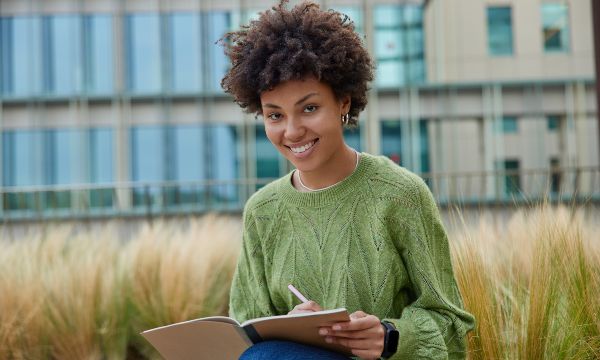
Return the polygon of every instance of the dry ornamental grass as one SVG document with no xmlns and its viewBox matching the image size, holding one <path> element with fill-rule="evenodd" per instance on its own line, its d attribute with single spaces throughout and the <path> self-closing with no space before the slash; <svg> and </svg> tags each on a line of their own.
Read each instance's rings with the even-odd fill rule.
<svg viewBox="0 0 600 360">
<path fill-rule="evenodd" d="M 208 315 L 226 314 L 230 284 L 240 246 L 241 223 L 239 219 L 210 215 L 185 223 L 169 221 L 145 225 L 130 240 L 122 241 L 110 227 L 101 231 L 76 232 L 65 226 L 52 227 L 19 239 L 0 239 L 0 359 L 126 359 L 159 358 L 157 354 L 138 333 L 144 329 Z M 598 225 L 586 220 L 583 212 L 563 208 L 541 207 L 535 209 L 516 211 L 504 228 L 499 228 L 482 219 L 477 228 L 462 226 L 460 231 L 450 234 L 454 267 L 466 308 L 477 317 L 477 329 L 469 334 L 469 359 L 600 359 L 600 242 Z"/>
</svg>

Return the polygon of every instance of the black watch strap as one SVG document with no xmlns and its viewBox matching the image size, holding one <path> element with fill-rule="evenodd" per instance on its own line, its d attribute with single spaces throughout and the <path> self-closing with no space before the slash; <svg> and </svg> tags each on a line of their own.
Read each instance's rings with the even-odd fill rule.
<svg viewBox="0 0 600 360">
<path fill-rule="evenodd" d="M 396 353 L 398 344 L 399 336 L 399 332 L 392 323 L 384 321 L 380 322 L 385 329 L 384 345 L 384 349 L 381 356 L 382 358 L 386 359 L 390 357 Z"/>
</svg>

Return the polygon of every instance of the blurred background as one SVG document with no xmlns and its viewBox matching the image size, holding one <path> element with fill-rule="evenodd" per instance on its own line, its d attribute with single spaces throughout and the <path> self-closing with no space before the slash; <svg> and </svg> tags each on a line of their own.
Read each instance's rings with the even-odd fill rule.
<svg viewBox="0 0 600 360">
<path fill-rule="evenodd" d="M 291 165 L 273 148 L 264 134 L 262 119 L 243 113 L 219 85 L 229 65 L 221 47 L 215 43 L 226 31 L 235 30 L 275 3 L 267 1 L 224 0 L 220 1 L 36 0 L 0 0 L 0 218 L 4 224 L 63 219 L 151 218 L 157 216 L 202 213 L 212 211 L 240 213 L 247 198 L 264 184 L 291 171 Z M 385 156 L 424 177 L 442 207 L 455 204 L 485 208 L 547 200 L 593 204 L 600 200 L 599 134 L 596 105 L 592 0 L 525 0 L 485 1 L 475 0 L 427 1 L 339 0 L 319 2 L 323 7 L 337 9 L 350 17 L 378 65 L 367 108 L 361 115 L 359 129 L 346 131 L 346 142 L 355 149 Z"/>
<path fill-rule="evenodd" d="M 238 29 L 276 1 L 245 0 L 0 0 L 0 359 L 157 359 L 161 358 L 138 333 L 146 329 L 203 316 L 227 314 L 230 283 L 240 251 L 243 203 L 261 186 L 293 170 L 266 139 L 261 119 L 244 113 L 219 86 L 229 64 L 217 42 L 227 31 Z M 448 232 L 455 274 L 467 309 L 477 318 L 477 327 L 469 336 L 468 359 L 599 359 L 600 349 L 600 161 L 595 45 L 600 43 L 600 2 L 592 0 L 320 0 L 322 7 L 337 9 L 351 18 L 377 64 L 376 77 L 358 128 L 346 131 L 346 143 L 358 150 L 386 156 L 423 177 L 439 202 Z"/>
</svg>

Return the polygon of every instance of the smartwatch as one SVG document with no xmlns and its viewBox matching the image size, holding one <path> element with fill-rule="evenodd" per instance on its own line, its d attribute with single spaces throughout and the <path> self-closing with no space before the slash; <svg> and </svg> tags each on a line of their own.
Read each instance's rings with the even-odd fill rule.
<svg viewBox="0 0 600 360">
<path fill-rule="evenodd" d="M 384 349 L 381 355 L 382 358 L 386 359 L 390 357 L 396 353 L 398 344 L 399 336 L 399 332 L 392 323 L 385 321 L 380 322 L 385 329 L 384 345 Z"/>
</svg>

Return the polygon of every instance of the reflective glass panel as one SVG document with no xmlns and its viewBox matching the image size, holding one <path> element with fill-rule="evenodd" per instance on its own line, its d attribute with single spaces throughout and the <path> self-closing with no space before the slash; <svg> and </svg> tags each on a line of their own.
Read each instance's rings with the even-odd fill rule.
<svg viewBox="0 0 600 360">
<path fill-rule="evenodd" d="M 376 71 L 376 81 L 379 87 L 388 87 L 401 86 L 406 83 L 404 79 L 405 77 L 404 64 L 396 60 L 379 60 Z"/>
<path fill-rule="evenodd" d="M 114 165 L 113 148 L 113 130 L 109 128 L 95 128 L 89 130 L 89 155 L 90 159 L 89 164 L 90 177 L 89 182 L 94 184 L 105 185 L 111 184 L 114 180 L 113 163 Z M 114 195 L 114 191 L 112 187 L 108 186 L 106 187 L 96 188 L 90 191 L 90 207 L 94 208 L 109 207 L 113 206 Z"/>
<path fill-rule="evenodd" d="M 403 46 L 400 32 L 396 30 L 384 29 L 379 30 L 375 39 L 375 50 L 378 57 L 380 59 L 399 57 L 404 54 Z"/>
<path fill-rule="evenodd" d="M 542 5 L 543 38 L 545 51 L 552 52 L 569 51 L 569 29 L 568 8 L 567 4 L 559 3 L 546 3 Z"/>
<path fill-rule="evenodd" d="M 225 203 L 238 201 L 238 190 L 236 184 L 230 183 L 238 178 L 238 166 L 239 162 L 238 149 L 238 138 L 236 128 L 230 125 L 215 125 L 211 127 L 211 143 L 208 149 L 211 160 L 211 178 L 218 183 L 213 187 L 211 192 L 217 203 Z"/>
<path fill-rule="evenodd" d="M 21 130 L 17 131 L 7 131 L 2 133 L 2 154 L 3 160 L 2 164 L 3 182 L 2 186 L 11 187 L 22 187 L 43 185 L 43 179 L 41 171 L 41 162 L 40 155 L 42 151 L 43 136 L 42 132 L 37 130 L 33 131 Z M 28 211 L 41 209 L 42 200 L 38 193 L 36 194 L 29 192 L 17 192 L 3 194 L 3 206 L 4 210 L 11 210 Z"/>
<path fill-rule="evenodd" d="M 231 29 L 231 16 L 229 12 L 211 11 L 213 12 L 208 12 L 205 18 L 209 25 L 205 27 L 209 30 L 205 38 L 206 43 L 206 47 L 209 51 L 209 55 L 206 59 L 208 60 L 209 78 L 207 83 L 208 91 L 217 92 L 222 92 L 220 84 L 221 80 L 229 67 L 229 61 L 225 55 L 222 46 L 215 44 L 223 35 Z"/>
<path fill-rule="evenodd" d="M 356 128 L 351 128 L 353 129 L 344 128 L 344 138 L 347 145 L 360 152 L 362 148 L 361 145 L 361 131 L 360 127 Z"/>
<path fill-rule="evenodd" d="M 487 7 L 488 40 L 488 50 L 491 55 L 512 55 L 513 51 L 512 20 L 511 8 L 507 6 L 496 7 L 498 6 Z"/>
<path fill-rule="evenodd" d="M 90 139 L 90 182 L 98 184 L 106 184 L 114 181 L 113 164 L 114 164 L 113 143 L 113 130 L 108 128 L 96 128 L 89 131 Z"/>
<path fill-rule="evenodd" d="M 127 68 L 128 72 L 127 77 L 129 90 L 135 93 L 156 93 L 161 91 L 161 62 L 160 39 L 160 22 L 158 14 L 132 14 L 127 16 Z"/>
<path fill-rule="evenodd" d="M 389 158 L 397 164 L 402 164 L 402 130 L 400 121 L 381 121 L 381 153 Z"/>
<path fill-rule="evenodd" d="M 38 17 L 1 17 L 0 22 L 0 93 L 5 97 L 24 97 L 40 94 L 42 86 L 42 66 L 41 19 Z"/>
<path fill-rule="evenodd" d="M 374 6 L 374 25 L 375 29 L 374 40 L 375 53 L 377 64 L 376 83 L 378 87 L 386 88 L 423 83 L 425 79 L 423 24 L 423 13 L 421 5 L 400 5 L 386 4 Z"/>
<path fill-rule="evenodd" d="M 256 178 L 278 178 L 280 175 L 280 160 L 281 156 L 279 152 L 268 139 L 265 132 L 264 125 L 258 125 L 255 127 L 256 141 L 255 145 L 256 151 Z"/>
<path fill-rule="evenodd" d="M 421 119 L 419 122 L 420 149 L 420 167 L 421 165 L 420 173 L 429 173 L 431 169 L 430 167 L 429 138 L 427 120 Z"/>
<path fill-rule="evenodd" d="M 82 150 L 82 145 L 81 132 L 73 129 L 59 129 L 57 130 L 50 130 L 46 131 L 47 137 L 44 166 L 44 171 L 47 177 L 46 182 L 50 184 L 66 185 L 67 184 L 81 183 L 85 181 L 82 175 L 82 169 L 77 165 L 81 164 L 80 154 L 84 153 Z"/>
<path fill-rule="evenodd" d="M 514 133 L 518 132 L 518 122 L 516 117 L 514 116 L 506 116 L 502 118 L 502 123 L 501 121 L 502 127 L 502 132 L 505 133 Z"/>
<path fill-rule="evenodd" d="M 396 5 L 387 5 L 379 5 L 375 6 L 373 13 L 374 17 L 374 23 L 376 27 L 397 27 L 404 22 L 403 19 L 403 7 Z"/>
<path fill-rule="evenodd" d="M 80 92 L 83 72 L 81 54 L 81 22 L 79 16 L 71 15 L 54 15 L 44 17 L 44 33 L 44 89 L 49 95 L 69 96 Z"/>
<path fill-rule="evenodd" d="M 191 92 L 200 91 L 202 82 L 201 59 L 200 22 L 200 16 L 196 13 L 178 13 L 170 15 L 170 19 L 172 32 L 171 44 L 172 48 L 171 54 L 172 58 L 172 88 L 174 92 Z"/>
<path fill-rule="evenodd" d="M 174 139 L 173 143 L 174 147 L 174 159 L 172 159 L 174 166 L 174 174 L 173 179 L 179 181 L 198 181 L 206 179 L 206 156 L 205 143 L 206 131 L 203 126 L 195 125 L 182 125 L 173 127 Z"/>
<path fill-rule="evenodd" d="M 359 34 L 364 35 L 363 24 L 363 14 L 359 6 L 334 6 L 333 9 L 343 14 L 348 16 L 349 18 L 354 24 L 355 29 Z"/>
<path fill-rule="evenodd" d="M 208 193 L 208 187 L 203 182 L 207 177 L 207 169 L 206 162 L 207 150 L 205 146 L 208 131 L 205 126 L 197 125 L 181 125 L 171 127 L 172 135 L 173 157 L 168 161 L 171 166 L 171 170 L 170 179 L 175 181 L 177 185 L 169 187 L 168 192 L 168 204 L 176 206 L 186 204 L 196 205 L 205 203 Z"/>
<path fill-rule="evenodd" d="M 165 138 L 166 136 L 164 127 L 160 126 L 139 126 L 131 129 L 131 156 L 132 180 L 138 182 L 148 182 L 161 181 L 165 180 L 164 156 L 165 152 Z"/>
<path fill-rule="evenodd" d="M 5 180 L 4 186 L 30 186 L 43 185 L 44 183 L 42 175 L 40 154 L 42 154 L 43 135 L 41 131 L 37 130 L 32 131 L 28 130 L 20 130 L 18 131 L 10 131 L 4 132 L 2 137 L 3 143 L 3 176 Z"/>
<path fill-rule="evenodd" d="M 110 94 L 113 90 L 113 64 L 112 17 L 109 15 L 89 15 L 84 17 L 85 35 L 85 40 L 84 44 L 85 50 L 85 87 L 87 92 L 93 94 Z"/>
</svg>

